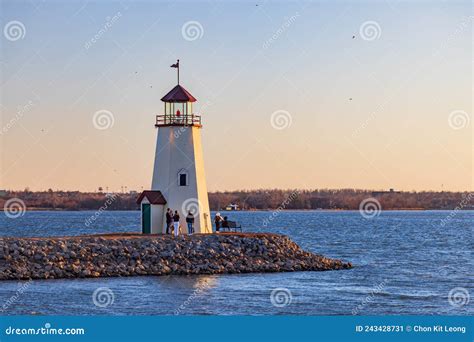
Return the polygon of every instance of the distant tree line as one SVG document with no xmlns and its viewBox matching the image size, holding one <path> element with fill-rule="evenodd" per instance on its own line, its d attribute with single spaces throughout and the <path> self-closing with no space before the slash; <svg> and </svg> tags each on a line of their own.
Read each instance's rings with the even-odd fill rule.
<svg viewBox="0 0 474 342">
<path fill-rule="evenodd" d="M 214 209 L 222 209 L 230 203 L 238 204 L 243 209 L 257 209 L 262 210 L 279 208 L 288 210 L 305 209 L 330 209 L 353 210 L 359 209 L 361 202 L 368 198 L 376 198 L 383 209 L 453 209 L 459 206 L 466 197 L 469 204 L 464 204 L 462 209 L 474 209 L 474 194 L 467 192 L 435 192 L 431 191 L 415 192 L 391 192 L 350 189 L 333 190 L 329 189 L 309 190 L 275 190 L 261 190 L 241 191 L 219 192 L 209 193 L 210 206 Z"/>
<path fill-rule="evenodd" d="M 436 192 L 432 191 L 414 192 L 377 192 L 366 190 L 347 189 L 335 190 L 328 189 L 310 190 L 256 190 L 213 192 L 209 193 L 209 199 L 211 210 L 221 210 L 230 204 L 237 204 L 242 210 L 266 210 L 279 209 L 283 210 L 326 209 L 357 210 L 363 200 L 373 197 L 377 199 L 383 209 L 474 209 L 474 194 L 467 192 Z M 67 191 L 46 191 L 34 192 L 26 190 L 23 191 L 0 191 L 0 204 L 3 208 L 7 199 L 18 198 L 24 202 L 27 208 L 42 210 L 99 210 L 107 200 L 107 210 L 138 210 L 136 200 L 139 194 L 134 192 L 126 193 L 115 193 Z"/>
<path fill-rule="evenodd" d="M 6 191 L 0 194 L 0 205 L 5 206 L 4 202 L 11 198 L 17 198 L 23 201 L 27 208 L 35 209 L 70 210 L 97 210 L 104 206 L 105 203 L 108 203 L 108 210 L 135 210 L 138 208 L 136 201 L 138 194 L 134 193 L 113 193 L 93 192 L 65 191 L 55 191 L 51 190 L 47 191 L 33 192 L 26 190 L 24 191 Z"/>
</svg>

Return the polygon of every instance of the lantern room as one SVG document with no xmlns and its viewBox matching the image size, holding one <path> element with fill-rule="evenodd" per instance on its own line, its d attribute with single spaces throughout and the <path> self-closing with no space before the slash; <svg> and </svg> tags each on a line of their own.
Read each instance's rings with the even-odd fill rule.
<svg viewBox="0 0 474 342">
<path fill-rule="evenodd" d="M 201 116 L 193 113 L 193 103 L 197 101 L 185 88 L 178 84 L 161 99 L 164 103 L 164 115 L 157 115 L 155 127 L 166 126 L 201 126 Z"/>
</svg>

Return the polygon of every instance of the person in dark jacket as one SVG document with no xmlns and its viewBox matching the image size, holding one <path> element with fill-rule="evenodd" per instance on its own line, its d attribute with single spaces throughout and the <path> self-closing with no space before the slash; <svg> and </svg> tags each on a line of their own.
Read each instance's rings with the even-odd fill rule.
<svg viewBox="0 0 474 342">
<path fill-rule="evenodd" d="M 169 207 L 166 212 L 166 234 L 170 234 L 170 233 L 173 228 L 173 216 L 172 211 Z"/>
<path fill-rule="evenodd" d="M 175 212 L 173 216 L 174 234 L 174 235 L 176 238 L 179 234 L 179 222 L 180 218 L 179 214 L 177 210 L 175 210 Z"/>
<path fill-rule="evenodd" d="M 188 228 L 188 234 L 191 235 L 194 233 L 194 216 L 191 211 L 188 211 L 188 216 L 187 214 L 186 220 Z"/>
<path fill-rule="evenodd" d="M 222 223 L 222 227 L 225 228 L 229 228 L 229 225 L 228 218 L 229 217 L 225 216 Z"/>
<path fill-rule="evenodd" d="M 221 215 L 219 214 L 221 213 L 216 213 L 214 221 L 215 223 L 216 228 L 216 232 L 219 232 L 221 227 L 221 224 L 223 220 Z"/>
</svg>

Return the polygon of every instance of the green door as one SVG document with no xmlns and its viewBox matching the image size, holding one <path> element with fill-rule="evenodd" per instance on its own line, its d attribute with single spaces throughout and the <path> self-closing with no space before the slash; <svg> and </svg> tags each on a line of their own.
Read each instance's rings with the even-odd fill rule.
<svg viewBox="0 0 474 342">
<path fill-rule="evenodd" d="M 151 208 L 150 204 L 142 204 L 142 233 L 145 234 L 150 234 L 151 232 Z"/>
</svg>

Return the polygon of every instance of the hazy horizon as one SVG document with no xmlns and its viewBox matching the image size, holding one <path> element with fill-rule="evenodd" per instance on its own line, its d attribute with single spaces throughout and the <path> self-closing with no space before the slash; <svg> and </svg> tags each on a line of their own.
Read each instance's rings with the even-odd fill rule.
<svg viewBox="0 0 474 342">
<path fill-rule="evenodd" d="M 390 192 L 390 189 L 374 189 L 352 188 L 278 188 L 260 188 L 244 189 L 240 188 L 231 190 L 227 189 L 223 190 L 209 190 L 210 193 L 225 192 L 246 192 L 269 191 L 341 191 L 352 190 L 350 191 L 373 192 Z M 76 189 L 55 189 L 51 188 L 43 189 L 36 189 L 24 188 L 22 189 L 0 189 L 5 191 L 16 192 L 30 191 L 31 192 L 48 192 L 50 189 L 54 192 L 70 192 L 93 193 L 106 193 L 107 189 L 103 188 L 102 192 L 97 189 L 88 191 L 83 191 Z M 418 193 L 422 192 L 445 193 L 472 193 L 472 191 L 466 190 L 462 191 L 442 190 L 410 190 L 392 189 L 396 192 L 409 193 L 417 192 Z M 121 189 L 115 190 L 109 189 L 109 192 L 126 194 L 134 191 L 139 192 L 146 189 L 128 189 L 122 191 Z"/>
<path fill-rule="evenodd" d="M 195 112 L 202 113 L 203 125 L 202 134 L 207 185 L 210 192 L 245 189 L 362 189 L 412 191 L 474 191 L 472 100 L 472 24 L 474 20 L 471 1 L 448 2 L 275 2 L 114 2 L 58 1 L 27 2 L 2 0 L 1 5 L 0 69 L 2 83 L 0 93 L 1 189 L 68 189 L 91 192 L 100 187 L 117 192 L 123 186 L 136 191 L 150 189 L 156 140 L 155 115 L 163 112 L 162 96 L 176 84 L 175 70 L 168 67 L 179 58 L 181 62 L 181 84 L 196 97 Z M 95 121 L 96 113 L 103 115 L 104 122 Z"/>
</svg>

